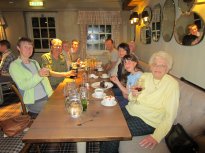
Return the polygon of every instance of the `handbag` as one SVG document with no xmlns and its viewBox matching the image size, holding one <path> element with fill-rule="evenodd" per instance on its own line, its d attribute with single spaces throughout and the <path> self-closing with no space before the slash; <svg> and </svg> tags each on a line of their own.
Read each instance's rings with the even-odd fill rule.
<svg viewBox="0 0 205 153">
<path fill-rule="evenodd" d="M 0 122 L 0 127 L 4 133 L 5 134 L 10 137 L 15 136 L 20 133 L 25 129 L 31 125 L 32 121 L 29 115 L 18 115 L 20 116 L 16 116 L 12 118 L 10 118 Z"/>
<path fill-rule="evenodd" d="M 199 148 L 197 143 L 188 135 L 182 126 L 183 125 L 177 124 L 172 126 L 171 130 L 169 132 L 166 136 L 165 139 L 165 143 L 166 141 L 167 146 L 171 153 L 197 153 L 198 149 Z"/>
</svg>

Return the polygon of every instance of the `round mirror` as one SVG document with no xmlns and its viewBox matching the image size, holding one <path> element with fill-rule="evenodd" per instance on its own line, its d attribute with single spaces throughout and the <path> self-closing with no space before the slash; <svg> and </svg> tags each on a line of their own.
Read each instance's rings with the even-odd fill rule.
<svg viewBox="0 0 205 153">
<path fill-rule="evenodd" d="M 171 39 L 173 35 L 175 20 L 175 4 L 173 0 L 166 0 L 166 1 L 163 8 L 163 12 L 162 27 L 162 35 L 165 42 L 169 42 Z"/>
<path fill-rule="evenodd" d="M 145 44 L 151 44 L 151 28 L 148 26 L 144 26 L 141 28 L 140 35 L 140 41 Z"/>
<path fill-rule="evenodd" d="M 195 1 L 196 0 L 178 0 L 178 5 L 182 12 L 184 13 L 185 12 L 189 12 L 193 6 L 193 5 Z"/>
<path fill-rule="evenodd" d="M 145 7 L 141 15 L 142 15 L 142 19 L 144 24 L 147 26 L 150 24 L 152 17 L 152 13 L 151 8 L 147 6 L 148 7 Z"/>
<path fill-rule="evenodd" d="M 154 6 L 153 12 L 152 27 L 152 40 L 155 42 L 159 41 L 161 28 L 161 6 L 162 5 L 158 4 Z"/>
<path fill-rule="evenodd" d="M 178 43 L 183 45 L 190 46 L 198 44 L 202 39 L 204 35 L 204 23 L 202 19 L 197 13 L 193 12 L 192 12 L 188 14 L 183 14 L 177 19 L 174 31 L 174 35 L 176 40 Z"/>
</svg>

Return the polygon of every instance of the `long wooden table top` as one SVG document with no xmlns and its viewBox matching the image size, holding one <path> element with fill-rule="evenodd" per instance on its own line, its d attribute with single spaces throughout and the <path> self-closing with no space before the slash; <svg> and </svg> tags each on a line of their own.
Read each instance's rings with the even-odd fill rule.
<svg viewBox="0 0 205 153">
<path fill-rule="evenodd" d="M 47 103 L 42 111 L 35 120 L 29 130 L 25 135 L 22 140 L 23 142 L 30 143 L 55 142 L 74 142 L 97 141 L 122 140 L 131 140 L 131 134 L 128 127 L 120 108 L 118 104 L 114 106 L 110 107 L 106 107 L 101 104 L 101 100 L 93 98 L 91 94 L 92 94 L 94 89 L 91 86 L 89 91 L 90 99 L 87 111 L 83 112 L 79 118 L 73 118 L 70 116 L 65 108 L 65 104 L 64 102 L 65 98 L 63 94 L 63 88 L 66 82 L 70 81 L 69 79 L 65 79 L 57 88 L 49 99 Z M 107 95 L 113 95 L 111 89 L 107 89 L 106 92 Z M 99 79 L 91 79 L 91 83 L 93 82 L 100 81 Z M 78 125 L 83 122 L 85 124 Z"/>
</svg>

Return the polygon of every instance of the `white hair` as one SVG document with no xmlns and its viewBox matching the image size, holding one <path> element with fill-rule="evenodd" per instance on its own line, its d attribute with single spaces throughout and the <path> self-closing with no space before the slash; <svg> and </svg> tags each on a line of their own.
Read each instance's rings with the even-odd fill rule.
<svg viewBox="0 0 205 153">
<path fill-rule="evenodd" d="M 160 52 L 156 52 L 150 57 L 149 64 L 150 65 L 154 64 L 155 61 L 157 57 L 161 58 L 165 60 L 167 64 L 168 71 L 172 68 L 173 60 L 171 56 L 171 55 L 166 52 L 162 51 L 158 51 Z"/>
</svg>

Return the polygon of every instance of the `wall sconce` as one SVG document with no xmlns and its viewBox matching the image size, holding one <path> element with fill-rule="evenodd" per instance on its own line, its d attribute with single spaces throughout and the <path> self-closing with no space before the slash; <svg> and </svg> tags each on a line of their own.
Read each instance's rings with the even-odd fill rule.
<svg viewBox="0 0 205 153">
<path fill-rule="evenodd" d="M 139 17 L 138 12 L 133 12 L 130 16 L 130 18 L 129 19 L 131 24 L 135 24 L 134 23 L 138 24 L 140 18 Z"/>
<path fill-rule="evenodd" d="M 142 14 L 142 19 L 144 23 L 148 22 L 149 20 L 149 16 L 148 11 L 143 11 Z"/>
</svg>

